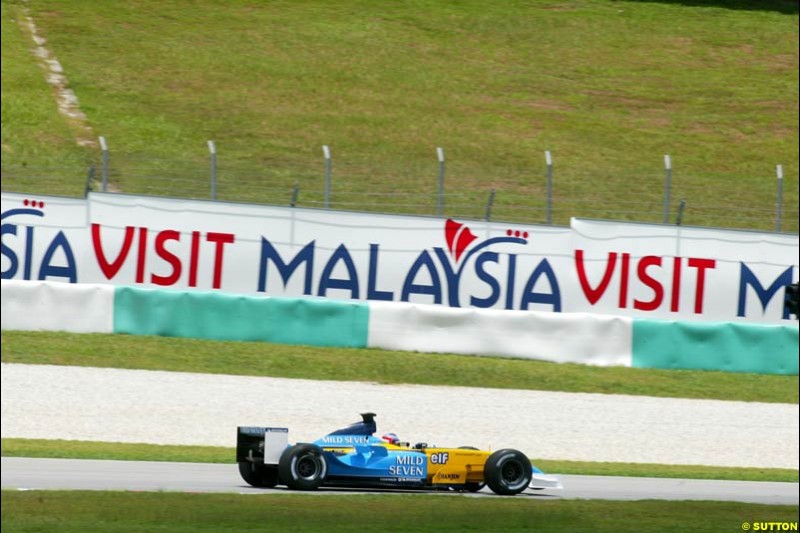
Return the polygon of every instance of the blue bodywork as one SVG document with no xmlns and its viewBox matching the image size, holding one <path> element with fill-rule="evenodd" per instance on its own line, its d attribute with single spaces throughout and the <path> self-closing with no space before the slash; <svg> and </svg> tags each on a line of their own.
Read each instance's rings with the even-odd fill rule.
<svg viewBox="0 0 800 533">
<path fill-rule="evenodd" d="M 312 443 L 323 448 L 328 470 L 327 482 L 346 481 L 351 484 L 356 479 L 368 483 L 417 486 L 425 483 L 427 475 L 427 457 L 422 450 L 389 450 L 379 438 L 373 436 L 376 430 L 374 419 L 368 415 L 364 415 L 364 420 L 333 432 Z M 348 452 L 338 451 L 345 448 Z"/>
</svg>

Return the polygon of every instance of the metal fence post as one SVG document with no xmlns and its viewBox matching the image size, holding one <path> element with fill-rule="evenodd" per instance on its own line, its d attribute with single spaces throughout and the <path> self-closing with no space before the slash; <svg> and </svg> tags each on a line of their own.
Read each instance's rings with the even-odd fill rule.
<svg viewBox="0 0 800 533">
<path fill-rule="evenodd" d="M 109 177 L 109 154 L 108 147 L 105 137 L 101 136 L 98 138 L 102 153 L 102 191 L 107 192 Z"/>
<path fill-rule="evenodd" d="M 670 155 L 664 155 L 665 177 L 664 201 L 663 216 L 663 223 L 666 224 L 669 222 L 669 218 L 671 194 L 671 180 L 672 174 L 671 163 L 671 159 Z"/>
<path fill-rule="evenodd" d="M 325 169 L 324 192 L 324 206 L 326 209 L 330 207 L 331 183 L 331 155 L 330 150 L 328 145 L 322 145 L 323 154 L 325 159 Z"/>
<path fill-rule="evenodd" d="M 547 170 L 546 173 L 546 223 L 551 226 L 552 223 L 552 201 L 553 179 L 553 162 L 551 153 L 548 149 L 545 153 L 545 158 Z"/>
<path fill-rule="evenodd" d="M 217 159 L 215 143 L 212 139 L 207 142 L 210 155 L 210 167 L 211 189 L 211 200 L 217 200 Z"/>
<path fill-rule="evenodd" d="M 683 216 L 686 203 L 685 199 L 681 199 L 679 203 L 677 216 L 676 219 L 676 225 L 678 226 L 682 225 Z"/>
<path fill-rule="evenodd" d="M 95 176 L 95 167 L 94 163 L 91 163 L 88 171 L 87 180 L 85 188 L 85 198 L 88 194 L 92 189 Z"/>
<path fill-rule="evenodd" d="M 437 156 L 439 163 L 438 191 L 437 210 L 437 216 L 443 216 L 444 192 L 445 161 L 444 151 L 442 147 L 437 147 Z"/>
<path fill-rule="evenodd" d="M 290 202 L 290 206 L 292 207 L 296 207 L 299 195 L 299 186 L 297 182 L 295 182 L 292 192 L 292 194 Z"/>
<path fill-rule="evenodd" d="M 783 172 L 782 165 L 776 165 L 777 181 L 777 188 L 776 221 L 776 231 L 780 232 L 782 228 L 782 207 L 783 185 Z"/>
<path fill-rule="evenodd" d="M 485 216 L 485 220 L 490 222 L 491 218 L 491 211 L 495 197 L 495 189 L 491 189 L 487 202 Z"/>
</svg>

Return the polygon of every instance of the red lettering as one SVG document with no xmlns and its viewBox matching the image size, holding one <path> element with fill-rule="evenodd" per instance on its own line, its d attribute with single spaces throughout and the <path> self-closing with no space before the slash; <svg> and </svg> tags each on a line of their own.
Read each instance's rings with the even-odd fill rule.
<svg viewBox="0 0 800 533">
<path fill-rule="evenodd" d="M 172 266 L 172 273 L 167 276 L 162 276 L 155 274 L 151 274 L 151 282 L 157 285 L 166 286 L 175 284 L 180 278 L 182 267 L 180 259 L 175 255 L 166 249 L 165 245 L 165 241 L 171 240 L 180 241 L 180 232 L 173 230 L 165 230 L 158 233 L 155 242 L 155 248 L 156 254 L 167 262 Z"/>
<path fill-rule="evenodd" d="M 634 298 L 634 308 L 643 311 L 652 311 L 658 308 L 662 303 L 664 292 L 662 285 L 647 273 L 647 268 L 651 266 L 661 266 L 662 261 L 661 257 L 653 256 L 645 256 L 639 262 L 637 268 L 637 273 L 639 278 L 643 283 L 654 291 L 654 298 L 649 301 L 641 301 Z"/>
<path fill-rule="evenodd" d="M 110 280 L 118 274 L 127 259 L 133 245 L 138 229 L 138 244 L 136 262 L 135 283 L 140 284 L 145 282 L 147 267 L 148 243 L 148 227 L 126 226 L 122 246 L 119 252 L 111 261 L 104 252 L 101 235 L 102 226 L 93 222 L 91 230 L 93 247 L 98 264 L 104 276 Z M 179 255 L 169 250 L 167 241 L 181 241 L 181 233 L 176 230 L 164 230 L 156 234 L 154 245 L 155 254 L 172 267 L 167 275 L 151 274 L 150 280 L 154 285 L 167 286 L 177 284 L 183 272 L 183 261 Z M 213 289 L 220 289 L 222 281 L 225 245 L 235 242 L 235 235 L 230 233 L 209 232 L 206 236 L 206 241 L 215 244 L 214 254 Z M 192 231 L 189 260 L 188 287 L 197 287 L 202 232 Z"/>
<path fill-rule="evenodd" d="M 627 308 L 627 299 L 629 280 L 629 275 L 630 253 L 623 253 L 622 256 L 621 269 L 619 303 L 619 308 Z"/>
<path fill-rule="evenodd" d="M 225 244 L 233 243 L 235 239 L 233 234 L 209 232 L 207 235 L 207 241 L 216 243 L 215 252 L 213 282 L 213 289 L 219 289 L 221 285 L 221 281 L 223 265 L 223 249 Z"/>
<path fill-rule="evenodd" d="M 105 277 L 110 280 L 116 275 L 122 266 L 130 250 L 133 241 L 134 231 L 134 227 L 128 226 L 125 229 L 125 234 L 122 247 L 116 258 L 110 264 L 107 260 L 103 250 L 100 233 L 101 225 L 94 223 L 92 225 L 92 238 L 95 255 L 101 270 Z"/>
<path fill-rule="evenodd" d="M 671 297 L 670 310 L 676 313 L 679 309 L 680 289 L 681 273 L 681 257 L 673 257 L 673 271 L 671 293 Z"/>
<path fill-rule="evenodd" d="M 581 287 L 590 304 L 594 305 L 602 296 L 606 290 L 609 284 L 614 271 L 617 255 L 616 251 L 608 253 L 608 260 L 604 274 L 599 286 L 595 289 L 590 286 L 585 270 L 583 260 L 583 250 L 579 249 L 575 251 L 575 262 Z"/>
<path fill-rule="evenodd" d="M 702 314 L 703 310 L 703 302 L 705 278 L 705 270 L 710 268 L 715 269 L 716 261 L 712 259 L 692 258 L 688 260 L 688 267 L 697 268 L 697 282 L 696 287 L 694 312 L 697 314 Z"/>
<path fill-rule="evenodd" d="M 142 226 L 139 230 L 139 243 L 137 259 L 136 283 L 144 283 L 144 276 L 146 253 L 147 235 L 148 229 Z"/>
<path fill-rule="evenodd" d="M 200 232 L 194 230 L 192 233 L 190 262 L 189 277 L 188 285 L 191 287 L 197 287 L 197 278 L 198 262 L 200 239 Z"/>
</svg>

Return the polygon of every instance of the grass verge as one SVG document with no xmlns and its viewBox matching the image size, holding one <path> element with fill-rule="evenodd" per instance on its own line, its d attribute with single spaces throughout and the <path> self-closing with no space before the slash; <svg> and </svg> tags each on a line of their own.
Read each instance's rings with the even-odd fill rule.
<svg viewBox="0 0 800 533">
<path fill-rule="evenodd" d="M 72 130 L 59 112 L 52 89 L 45 81 L 45 74 L 32 51 L 33 41 L 21 8 L 9 2 L 1 2 L 0 7 L 0 21 L 2 28 L 2 72 L 3 90 L 0 99 L 0 113 L 2 117 L 2 150 L 3 190 L 9 186 L 20 191 L 37 191 L 49 194 L 76 196 L 83 196 L 90 159 L 88 150 L 77 145 Z M 9 178 L 8 170 L 12 170 L 13 177 Z"/>
<path fill-rule="evenodd" d="M 217 463 L 234 463 L 235 452 L 234 448 L 203 446 L 187 446 L 57 440 L 23 439 L 2 439 L 2 455 L 8 457 L 25 457 L 157 461 Z M 533 459 L 534 464 L 546 472 L 564 474 L 701 479 L 798 482 L 798 470 L 770 468 L 741 468 L 686 465 L 673 465 L 545 460 Z"/>
<path fill-rule="evenodd" d="M 330 497 L 317 495 L 283 494 L 244 497 L 240 495 L 204 494 L 59 491 L 18 492 L 2 491 L 2 528 L 17 531 L 42 531 L 57 530 L 63 533 L 91 531 L 118 532 L 137 531 L 183 532 L 224 531 L 293 531 L 321 532 L 362 531 L 366 524 L 373 531 L 449 532 L 480 531 L 594 532 L 739 531 L 743 522 L 796 522 L 798 507 L 761 505 L 725 502 L 681 502 L 641 501 L 635 502 L 543 500 L 524 498 L 478 498 L 422 495 L 338 495 Z"/>
<path fill-rule="evenodd" d="M 682 223 L 773 229 L 775 225 L 775 163 L 785 165 L 784 230 L 797 231 L 798 152 L 798 24 L 797 1 L 661 2 L 595 0 L 502 2 L 424 0 L 410 4 L 387 2 L 246 2 L 130 0 L 122 5 L 85 0 L 39 0 L 28 8 L 47 44 L 59 60 L 96 134 L 110 140 L 112 182 L 126 192 L 209 197 L 207 140 L 214 139 L 219 149 L 218 198 L 288 204 L 294 183 L 299 184 L 301 205 L 320 205 L 323 188 L 322 144 L 330 144 L 334 155 L 332 202 L 335 207 L 434 213 L 437 176 L 436 146 L 444 146 L 447 156 L 447 215 L 482 218 L 489 191 L 498 190 L 492 214 L 500 220 L 544 221 L 544 150 L 552 150 L 556 163 L 553 221 L 566 225 L 571 215 L 661 221 L 664 153 L 674 157 L 673 199 L 688 199 Z M 39 161 L 57 161 L 74 150 L 48 96 L 48 88 L 31 52 L 32 40 L 13 26 L 23 11 L 18 2 L 3 2 L 3 144 L 4 186 L 19 191 L 52 192 Z M 68 188 L 82 190 L 87 168 L 79 166 Z M 83 149 L 85 156 L 99 160 L 98 150 Z M 39 121 L 47 104 L 50 120 Z"/>
<path fill-rule="evenodd" d="M 4 331 L 1 338 L 2 362 L 123 368 L 308 379 L 437 385 L 639 395 L 667 397 L 789 403 L 798 403 L 798 377 L 718 372 L 641 369 L 614 367 L 607 368 L 524 360 L 362 349 L 327 348 L 239 342 L 226 342 L 159 337 L 138 337 L 115 335 Z"/>
</svg>

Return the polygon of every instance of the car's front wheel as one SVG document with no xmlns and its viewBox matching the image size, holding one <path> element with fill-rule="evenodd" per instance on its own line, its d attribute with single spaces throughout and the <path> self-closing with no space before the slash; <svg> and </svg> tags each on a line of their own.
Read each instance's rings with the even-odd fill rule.
<svg viewBox="0 0 800 533">
<path fill-rule="evenodd" d="M 484 469 L 485 479 L 487 484 L 493 492 L 502 495 L 515 495 L 525 490 L 530 482 L 532 475 L 531 461 L 522 452 L 512 449 L 503 449 L 493 453 L 487 460 Z"/>
<path fill-rule="evenodd" d="M 296 490 L 316 490 L 324 482 L 327 472 L 327 464 L 322 448 L 312 444 L 297 444 L 287 448 L 280 457 L 278 468 L 279 478 L 291 489 Z"/>
</svg>

